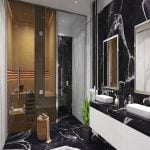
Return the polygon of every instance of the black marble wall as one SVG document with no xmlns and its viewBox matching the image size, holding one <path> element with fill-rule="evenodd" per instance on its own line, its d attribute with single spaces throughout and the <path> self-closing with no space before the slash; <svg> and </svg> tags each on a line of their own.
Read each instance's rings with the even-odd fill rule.
<svg viewBox="0 0 150 150">
<path fill-rule="evenodd" d="M 58 61 L 59 65 L 58 70 L 58 101 L 59 101 L 58 116 L 59 118 L 69 114 L 72 112 L 72 37 L 60 36 L 58 36 Z"/>
<path fill-rule="evenodd" d="M 145 21 L 150 18 L 150 0 L 113 0 L 110 4 L 101 11 L 98 16 L 98 42 L 99 40 L 98 46 L 99 44 L 98 56 L 99 60 L 98 61 L 99 75 L 98 77 L 99 91 L 101 91 L 101 89 L 103 78 L 103 61 L 102 57 L 103 45 L 103 40 L 117 34 L 119 35 L 119 91 L 118 91 L 121 103 L 123 105 L 125 99 L 128 100 L 128 96 L 129 94 L 133 95 L 134 101 L 135 102 L 142 104 L 143 102 L 143 98 L 147 97 L 146 95 L 138 94 L 137 95 L 134 91 L 134 82 L 135 78 L 134 67 L 134 26 L 140 23 Z"/>
</svg>

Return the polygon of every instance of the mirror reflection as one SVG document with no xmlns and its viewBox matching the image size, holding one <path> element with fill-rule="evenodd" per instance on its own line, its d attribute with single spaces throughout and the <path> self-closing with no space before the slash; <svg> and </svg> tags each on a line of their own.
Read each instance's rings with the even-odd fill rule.
<svg viewBox="0 0 150 150">
<path fill-rule="evenodd" d="M 150 53 L 149 49 L 150 45 L 150 21 L 147 21 L 135 26 L 135 92 L 144 94 L 148 94 L 149 96 L 150 90 Z"/>
<path fill-rule="evenodd" d="M 105 40 L 104 39 L 103 46 L 103 79 L 104 87 L 112 88 L 113 89 L 117 89 L 118 87 L 118 35 L 116 35 L 114 36 L 109 38 Z"/>
</svg>

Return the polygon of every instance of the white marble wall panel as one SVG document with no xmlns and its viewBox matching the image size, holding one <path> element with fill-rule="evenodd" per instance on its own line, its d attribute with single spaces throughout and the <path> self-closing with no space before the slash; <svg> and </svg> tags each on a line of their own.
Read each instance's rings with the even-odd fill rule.
<svg viewBox="0 0 150 150">
<path fill-rule="evenodd" d="M 72 50 L 72 111 L 73 115 L 81 121 L 82 121 L 81 112 L 81 107 L 86 96 L 86 84 L 85 80 L 86 70 L 85 64 L 86 58 L 86 21 L 86 17 L 80 16 L 78 16 L 76 20 L 78 21 L 72 26 L 73 37 Z"/>
</svg>

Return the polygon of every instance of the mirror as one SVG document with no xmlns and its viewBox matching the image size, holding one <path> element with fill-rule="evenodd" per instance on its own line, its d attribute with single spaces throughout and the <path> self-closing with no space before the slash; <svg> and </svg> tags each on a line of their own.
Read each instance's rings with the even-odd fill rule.
<svg viewBox="0 0 150 150">
<path fill-rule="evenodd" d="M 114 36 L 109 38 L 103 41 L 103 83 L 104 87 L 114 89 L 119 89 L 118 82 L 118 35 L 116 35 Z"/>
<path fill-rule="evenodd" d="M 150 49 L 149 51 L 150 43 L 150 20 L 148 21 L 146 21 L 140 24 L 135 26 L 135 30 L 134 34 L 135 38 L 135 91 L 136 93 L 147 94 L 149 95 L 150 93 Z"/>
</svg>

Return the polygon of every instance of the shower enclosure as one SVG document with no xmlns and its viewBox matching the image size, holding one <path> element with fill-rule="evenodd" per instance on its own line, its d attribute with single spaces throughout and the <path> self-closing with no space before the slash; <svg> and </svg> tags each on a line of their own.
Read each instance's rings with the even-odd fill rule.
<svg viewBox="0 0 150 150">
<path fill-rule="evenodd" d="M 58 40 L 58 119 L 60 119 L 66 117 L 71 114 L 72 114 L 81 118 L 81 113 L 80 115 L 81 110 L 82 102 L 85 97 L 85 76 L 86 68 L 85 64 L 86 58 L 85 60 L 86 51 L 85 53 L 86 45 L 86 32 L 87 24 L 86 26 L 87 17 L 76 14 L 63 12 L 61 11 L 57 11 L 57 24 L 58 30 L 57 34 Z"/>
<path fill-rule="evenodd" d="M 29 129 L 35 127 L 36 123 L 36 118 L 39 114 L 43 113 L 47 113 L 50 117 L 50 121 L 51 123 L 55 122 L 56 118 L 56 11 L 43 7 L 35 5 L 10 0 L 8 3 L 8 69 L 7 73 L 8 85 L 8 127 L 9 133 L 13 133 Z"/>
<path fill-rule="evenodd" d="M 59 102 L 58 113 L 58 118 L 65 117 L 63 116 L 68 115 L 72 113 L 72 37 L 63 36 L 59 36 L 58 34 L 58 61 L 59 65 L 58 70 L 58 98 Z"/>
</svg>

